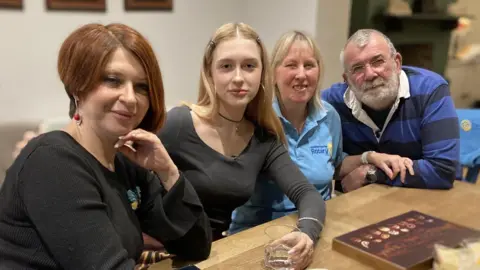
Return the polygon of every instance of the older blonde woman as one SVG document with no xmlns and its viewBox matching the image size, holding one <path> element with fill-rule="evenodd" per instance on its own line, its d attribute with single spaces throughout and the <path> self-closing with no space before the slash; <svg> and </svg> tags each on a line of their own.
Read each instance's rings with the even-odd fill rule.
<svg viewBox="0 0 480 270">
<path fill-rule="evenodd" d="M 299 210 L 299 217 L 298 225 L 301 232 L 292 232 L 282 239 L 291 242 L 293 246 L 291 253 L 297 269 L 303 269 L 310 261 L 314 243 L 318 239 L 325 216 L 325 206 L 322 198 L 292 161 L 285 146 L 287 142 L 280 122 L 272 106 L 273 88 L 265 48 L 258 35 L 251 27 L 242 23 L 230 23 L 222 26 L 213 35 L 206 48 L 201 71 L 200 90 L 197 104 L 177 107 L 169 111 L 166 123 L 159 135 L 173 161 L 194 186 L 210 219 L 214 238 L 218 239 L 229 227 L 232 211 L 246 202 L 253 193 L 260 175 L 265 174 L 280 187 L 282 194 L 286 194 Z"/>
<path fill-rule="evenodd" d="M 336 176 L 340 179 L 363 163 L 360 156 L 345 157 L 342 150 L 341 120 L 335 109 L 327 102 L 320 100 L 319 90 L 323 69 L 321 53 L 313 39 L 308 35 L 299 31 L 292 31 L 284 34 L 277 42 L 273 50 L 271 67 L 274 75 L 275 89 L 275 98 L 273 107 L 283 126 L 287 140 L 290 156 L 309 181 L 322 196 L 324 200 L 330 199 L 332 192 L 332 179 Z M 230 233 L 234 233 L 291 213 L 297 210 L 294 204 L 279 190 L 278 186 L 267 177 L 260 181 L 252 198 L 243 206 L 239 208 L 233 213 Z M 369 162 L 373 164 L 380 164 L 386 156 L 369 156 Z M 345 182 L 348 188 L 352 189 L 358 188 L 355 182 Z"/>
</svg>

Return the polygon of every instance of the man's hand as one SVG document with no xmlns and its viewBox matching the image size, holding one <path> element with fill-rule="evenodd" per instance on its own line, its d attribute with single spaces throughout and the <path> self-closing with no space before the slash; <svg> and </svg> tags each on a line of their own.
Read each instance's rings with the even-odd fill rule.
<svg viewBox="0 0 480 270">
<path fill-rule="evenodd" d="M 341 180 L 341 184 L 344 192 L 349 192 L 357 189 L 365 185 L 366 183 L 366 175 L 371 165 L 361 165 L 348 174 Z"/>
</svg>

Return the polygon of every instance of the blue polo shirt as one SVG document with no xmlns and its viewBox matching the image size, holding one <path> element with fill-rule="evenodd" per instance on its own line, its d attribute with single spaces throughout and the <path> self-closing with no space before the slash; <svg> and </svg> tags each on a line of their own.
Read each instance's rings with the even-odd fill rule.
<svg viewBox="0 0 480 270">
<path fill-rule="evenodd" d="M 325 200 L 331 199 L 332 181 L 335 169 L 343 160 L 344 156 L 342 148 L 341 120 L 335 109 L 328 103 L 322 100 L 322 107 L 318 109 L 311 108 L 308 115 L 301 134 L 299 134 L 295 128 L 287 119 L 282 116 L 278 102 L 275 100 L 273 106 L 283 125 L 288 144 L 288 149 L 290 156 L 305 176 L 315 187 Z M 272 220 L 289 214 L 296 211 L 296 207 L 284 194 L 274 181 L 269 180 L 267 176 L 261 176 L 256 185 L 254 193 L 248 202 L 234 211 L 232 215 L 232 222 L 230 228 L 229 233 L 234 233 Z"/>
</svg>

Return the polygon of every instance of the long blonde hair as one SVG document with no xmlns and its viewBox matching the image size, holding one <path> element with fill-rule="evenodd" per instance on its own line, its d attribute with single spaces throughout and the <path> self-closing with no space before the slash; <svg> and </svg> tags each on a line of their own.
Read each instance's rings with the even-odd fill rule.
<svg viewBox="0 0 480 270">
<path fill-rule="evenodd" d="M 296 41 L 301 41 L 306 42 L 309 47 L 313 50 L 316 61 L 319 68 L 319 74 L 317 80 L 317 85 L 313 96 L 308 103 L 309 108 L 320 109 L 321 107 L 321 101 L 319 91 L 322 82 L 324 69 L 322 56 L 318 47 L 314 39 L 307 34 L 303 32 L 299 31 L 290 31 L 283 34 L 280 38 L 276 43 L 272 53 L 271 70 L 273 75 L 275 96 L 276 96 L 279 103 L 282 104 L 280 92 L 276 83 L 275 73 L 275 69 L 281 64 L 287 55 L 292 45 Z"/>
<path fill-rule="evenodd" d="M 211 70 L 212 68 L 213 54 L 217 46 L 222 42 L 239 37 L 252 40 L 256 42 L 260 49 L 261 59 L 263 68 L 262 69 L 260 89 L 255 97 L 247 106 L 245 113 L 245 117 L 249 120 L 257 124 L 278 138 L 281 142 L 286 143 L 286 140 L 282 125 L 274 111 L 272 106 L 273 98 L 273 83 L 266 48 L 253 28 L 246 24 L 242 23 L 227 23 L 218 28 L 209 42 L 205 50 L 200 76 L 199 91 L 197 103 L 198 106 L 189 106 L 196 114 L 203 118 L 210 120 L 218 113 L 218 99 L 215 93 Z"/>
</svg>

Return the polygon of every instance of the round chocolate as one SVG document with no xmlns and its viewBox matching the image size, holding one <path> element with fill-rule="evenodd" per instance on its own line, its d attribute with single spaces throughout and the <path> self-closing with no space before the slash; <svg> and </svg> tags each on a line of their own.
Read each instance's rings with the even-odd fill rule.
<svg viewBox="0 0 480 270">
<path fill-rule="evenodd" d="M 387 232 L 391 230 L 390 229 L 386 227 L 380 227 L 379 230 L 383 232 Z"/>
<path fill-rule="evenodd" d="M 391 236 L 388 234 L 382 234 L 381 237 L 383 239 L 387 239 Z"/>
</svg>

